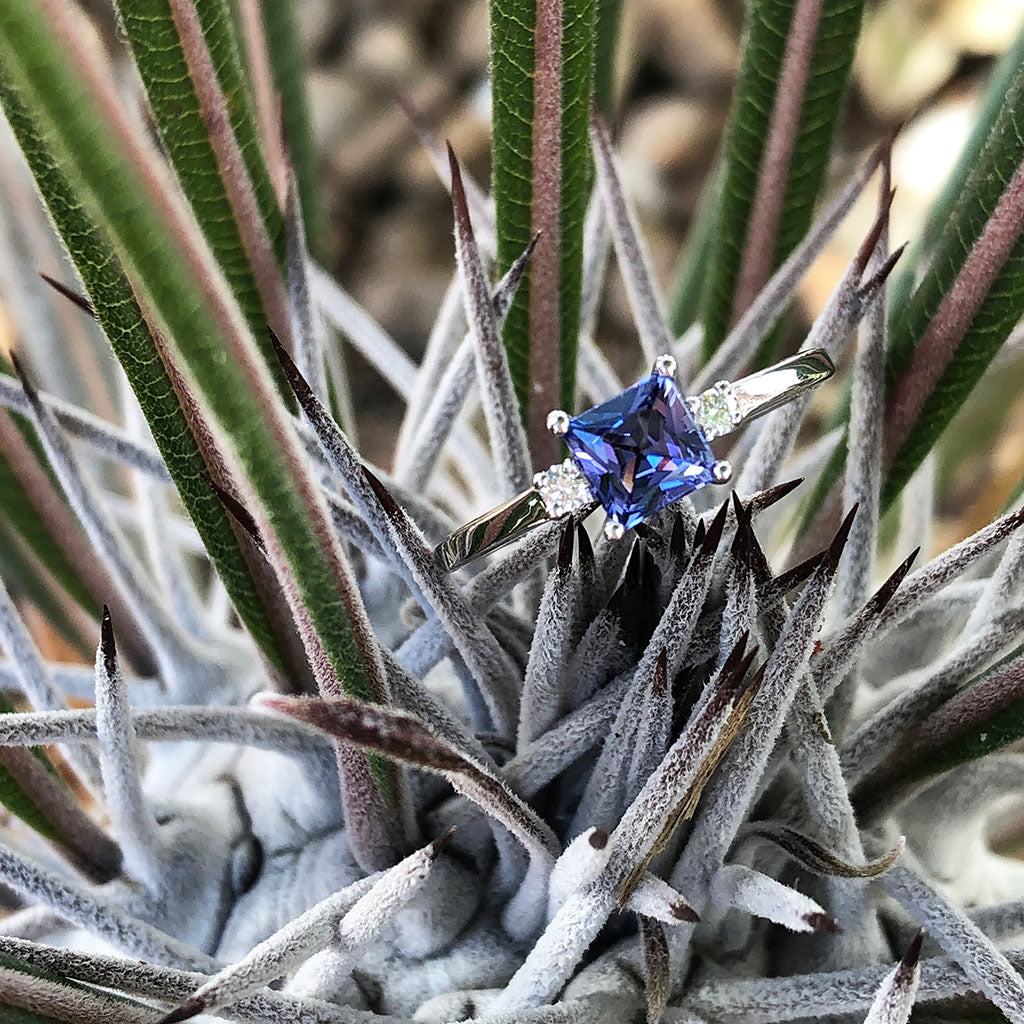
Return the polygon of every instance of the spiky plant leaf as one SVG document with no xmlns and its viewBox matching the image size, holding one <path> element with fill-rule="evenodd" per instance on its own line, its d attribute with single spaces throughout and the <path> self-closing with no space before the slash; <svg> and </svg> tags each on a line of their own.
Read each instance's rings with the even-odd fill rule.
<svg viewBox="0 0 1024 1024">
<path fill-rule="evenodd" d="M 890 354 L 887 367 L 886 473 L 882 496 L 883 507 L 891 503 L 926 456 L 1024 313 L 1024 75 L 1021 71 L 1007 93 L 995 125 L 937 241 L 930 267 L 904 308 L 893 318 Z"/>
<path fill-rule="evenodd" d="M 594 52 L 594 79 L 593 92 L 598 106 L 606 118 L 611 116 L 614 98 L 615 74 L 622 14 L 622 0 L 597 0 Z"/>
<path fill-rule="evenodd" d="M 11 0 L 0 11 L 0 55 L 47 131 L 74 195 L 102 226 L 164 345 L 167 371 L 228 473 L 210 486 L 269 579 L 288 593 L 323 697 L 252 696 L 273 686 L 203 557 L 202 537 L 163 501 L 170 476 L 131 400 L 120 428 L 37 388 L 27 359 L 23 385 L 0 376 L 2 404 L 32 418 L 56 479 L 159 655 L 142 679 L 116 657 L 112 618 L 103 623 L 95 673 L 48 662 L 2 589 L 0 685 L 21 688 L 40 711 L 0 714 L 0 741 L 9 763 L 38 763 L 27 748 L 57 742 L 104 809 L 120 848 L 109 882 L 88 884 L 18 828 L 0 848 L 0 879 L 25 902 L 3 924 L 0 951 L 56 976 L 33 984 L 33 1009 L 110 1019 L 108 994 L 68 995 L 60 979 L 152 1001 L 146 1017 L 178 1022 L 205 1010 L 242 1021 L 350 1024 L 378 1019 L 533 1024 L 616 1024 L 628 1020 L 772 1022 L 821 1018 L 904 1024 L 917 973 L 912 935 L 923 922 L 943 951 L 922 961 L 916 1012 L 965 1022 L 989 999 L 1020 1020 L 1024 870 L 990 847 L 991 822 L 1019 789 L 1021 756 L 1007 752 L 951 766 L 918 789 L 913 770 L 1017 701 L 1020 630 L 1024 511 L 1011 512 L 911 573 L 910 555 L 873 593 L 878 459 L 863 450 L 850 463 L 849 497 L 863 502 L 834 538 L 788 556 L 778 545 L 792 510 L 790 479 L 820 468 L 821 442 L 786 466 L 809 403 L 780 407 L 736 440 L 739 498 L 700 492 L 645 522 L 628 544 L 591 540 L 582 523 L 548 522 L 477 569 L 447 573 L 432 545 L 530 476 L 498 328 L 532 251 L 527 245 L 495 289 L 489 281 L 495 230 L 488 198 L 427 134 L 426 148 L 453 196 L 459 262 L 421 367 L 305 254 L 295 185 L 289 186 L 287 285 L 227 115 L 227 99 L 194 7 L 168 0 L 227 199 L 273 329 L 266 334 L 300 403 L 292 410 L 277 395 L 220 270 L 141 137 L 134 138 L 88 57 L 61 45 L 72 25 L 58 0 Z M 587 221 L 581 380 L 597 395 L 621 388 L 591 340 L 609 243 L 613 240 L 643 344 L 694 359 L 699 331 L 673 341 L 605 127 L 595 114 L 593 136 L 602 182 Z M 393 476 L 365 463 L 350 432 L 333 422 L 319 312 L 346 330 L 407 406 Z M 877 399 L 885 333 L 888 191 L 885 181 L 875 223 L 807 339 L 836 356 L 860 321 L 856 395 Z M 883 144 L 795 248 L 716 357 L 730 376 L 764 334 L 888 148 Z M 286 165 L 274 143 L 254 0 L 238 0 L 268 168 Z M 343 697 L 331 659 L 349 650 L 360 661 L 367 688 Z M 924 532 L 908 515 L 893 562 Z M 118 489 L 111 465 L 134 473 L 137 493 Z M 926 518 L 930 481 L 917 481 L 918 520 Z M 100 940 L 127 956 L 74 952 Z M 96 700 L 95 709 L 70 710 L 67 696 Z M 79 874 L 104 877 L 79 853 Z"/>
<path fill-rule="evenodd" d="M 221 178 L 203 103 L 197 92 L 171 3 L 166 0 L 118 0 L 117 8 L 157 126 L 188 200 L 240 307 L 267 357 L 271 355 L 262 332 L 268 313 L 240 234 L 225 185 Z M 284 244 L 283 222 L 262 150 L 228 0 L 212 0 L 195 6 L 220 86 L 226 96 L 230 122 L 227 128 L 235 135 L 267 231 L 279 260 L 283 260 Z"/>
<path fill-rule="evenodd" d="M 67 594 L 73 598 L 84 610 L 94 612 L 96 608 L 96 600 L 83 583 L 79 572 L 68 557 L 64 548 L 36 507 L 18 476 L 5 448 L 4 438 L 18 446 L 19 451 L 25 451 L 25 437 L 18 438 L 11 431 L 20 432 L 13 418 L 5 412 L 0 412 L 0 492 L 3 496 L 2 502 L 5 532 L 10 531 L 39 559 Z"/>
<path fill-rule="evenodd" d="M 902 309 L 914 288 L 916 276 L 932 256 L 934 247 L 955 207 L 962 191 L 972 176 L 995 125 L 1001 115 L 1007 94 L 1017 80 L 1024 57 L 1024 26 L 1021 31 L 992 70 L 969 136 L 961 149 L 955 165 L 946 179 L 939 194 L 932 203 L 919 229 L 908 248 L 905 261 L 893 278 L 892 309 Z"/>
<path fill-rule="evenodd" d="M 597 0 L 543 0 L 536 4 L 519 0 L 500 0 L 490 5 L 490 35 L 494 117 L 493 152 L 498 272 L 505 273 L 538 231 L 542 233 L 532 265 L 509 312 L 503 335 L 524 422 L 530 426 L 531 448 L 536 455 L 551 448 L 543 433 L 544 416 L 553 408 L 575 406 L 575 375 L 582 262 L 583 227 L 591 180 L 588 137 L 588 107 L 592 90 Z"/>
<path fill-rule="evenodd" d="M 883 510 L 890 507 L 976 385 L 1024 313 L 1024 289 L 1021 265 L 1024 228 L 1020 191 L 1024 155 L 1020 134 L 1024 108 L 1024 77 L 1015 54 L 1024 44 L 1021 39 L 993 75 L 982 121 L 932 211 L 929 259 L 921 280 L 912 291 L 906 275 L 899 283 L 889 310 L 884 463 L 881 499 Z M 847 455 L 848 438 L 844 435 L 821 475 L 807 506 L 807 524 L 835 490 Z"/>
<path fill-rule="evenodd" d="M 78 199 L 77 187 L 65 171 L 59 152 L 37 113 L 32 113 L 15 85 L 12 65 L 0 61 L 0 104 L 20 146 L 48 210 L 84 284 L 93 310 L 145 413 L 164 462 L 243 621 L 269 658 L 283 670 L 287 661 L 258 582 L 227 515 L 204 478 L 216 473 L 215 454 L 194 418 L 188 415 L 161 350 L 160 339 L 148 320 L 107 233 Z M 97 619 L 100 603 L 114 598 L 110 591 L 104 598 L 87 597 L 89 609 Z M 32 547 L 40 557 L 46 558 L 47 544 Z M 36 516 L 37 532 L 46 519 Z"/>
<path fill-rule="evenodd" d="M 855 48 L 863 6 L 862 0 L 756 0 L 748 11 L 742 64 L 733 103 L 722 187 L 703 315 L 705 357 L 710 357 L 725 337 L 730 325 L 744 313 L 770 275 L 795 246 L 808 227 L 827 164 L 833 134 Z"/>
</svg>

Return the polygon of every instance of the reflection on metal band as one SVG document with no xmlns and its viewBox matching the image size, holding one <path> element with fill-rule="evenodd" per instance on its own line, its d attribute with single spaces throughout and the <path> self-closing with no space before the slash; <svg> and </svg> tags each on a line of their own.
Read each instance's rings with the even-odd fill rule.
<svg viewBox="0 0 1024 1024">
<path fill-rule="evenodd" d="M 730 387 L 739 417 L 734 429 L 793 400 L 805 391 L 816 386 L 833 375 L 836 370 L 828 354 L 820 349 L 800 353 L 771 367 L 734 382 Z"/>
<path fill-rule="evenodd" d="M 551 519 L 536 488 L 531 488 L 455 531 L 437 547 L 436 552 L 449 570 L 454 570 L 482 555 L 522 537 L 528 530 Z"/>
</svg>

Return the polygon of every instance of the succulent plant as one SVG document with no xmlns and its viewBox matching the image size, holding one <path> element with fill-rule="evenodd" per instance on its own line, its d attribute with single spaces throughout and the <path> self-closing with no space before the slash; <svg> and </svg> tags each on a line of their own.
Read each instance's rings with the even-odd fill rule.
<svg viewBox="0 0 1024 1024">
<path fill-rule="evenodd" d="M 987 526 L 918 566 L 933 512 L 933 445 L 989 366 L 1006 366 L 1024 304 L 1024 35 L 1000 64 L 963 156 L 908 251 L 889 248 L 890 140 L 884 140 L 830 199 L 822 188 L 863 8 L 857 0 L 753 0 L 721 166 L 703 201 L 669 313 L 656 286 L 609 136 L 618 0 L 492 0 L 493 195 L 476 184 L 413 111 L 413 122 L 452 197 L 458 266 L 419 365 L 313 260 L 318 198 L 291 4 L 282 0 L 114 0 L 137 77 L 111 74 L 77 7 L 60 0 L 5 0 L 0 6 L 0 103 L 11 131 L 1 142 L 4 299 L 19 341 L 0 377 L 0 799 L 6 807 L 0 863 L 9 915 L 0 920 L 0 1016 L 6 1022 L 175 1021 L 203 1017 L 252 1022 L 716 1022 L 1024 1020 L 1024 864 L 992 847 L 993 822 L 1019 835 L 1024 722 L 1024 512 L 1016 501 Z M 434 550 L 450 530 L 513 494 L 558 454 L 546 413 L 602 401 L 624 388 L 594 339 L 606 264 L 613 249 L 636 322 L 636 371 L 667 353 L 693 393 L 770 360 L 801 277 L 878 178 L 875 222 L 803 341 L 843 365 L 851 392 L 822 440 L 796 445 L 811 402 L 804 396 L 748 427 L 731 448 L 734 491 L 705 487 L 613 541 L 573 514 L 547 521 L 478 565 L 450 574 Z M 375 397 L 350 390 L 338 336 L 363 355 L 407 407 L 389 470 L 368 464 L 353 443 L 355 423 Z M 71 258 L 49 291 L 34 275 L 45 245 Z M 71 654 L 59 659 L 39 649 L 41 635 L 60 636 Z M 34 180 L 53 232 L 28 198 Z"/>
</svg>

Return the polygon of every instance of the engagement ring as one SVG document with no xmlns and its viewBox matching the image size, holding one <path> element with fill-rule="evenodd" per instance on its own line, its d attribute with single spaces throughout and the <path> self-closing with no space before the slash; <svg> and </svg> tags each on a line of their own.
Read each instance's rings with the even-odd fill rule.
<svg viewBox="0 0 1024 1024">
<path fill-rule="evenodd" d="M 684 397 L 675 380 L 676 362 L 670 354 L 658 357 L 651 374 L 612 398 L 574 417 L 559 409 L 548 414 L 547 427 L 565 441 L 571 456 L 535 475 L 532 487 L 453 532 L 436 550 L 450 571 L 521 537 L 527 530 L 551 520 L 605 508 L 604 535 L 612 541 L 687 495 L 709 484 L 725 484 L 731 477 L 731 464 L 714 456 L 709 442 L 788 402 L 834 375 L 834 364 L 824 351 L 811 349 L 735 382 L 721 381 L 699 395 Z"/>
</svg>

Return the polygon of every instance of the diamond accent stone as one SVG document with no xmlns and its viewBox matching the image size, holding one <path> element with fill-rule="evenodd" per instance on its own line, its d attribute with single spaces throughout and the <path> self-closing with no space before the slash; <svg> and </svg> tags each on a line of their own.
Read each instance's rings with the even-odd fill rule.
<svg viewBox="0 0 1024 1024">
<path fill-rule="evenodd" d="M 730 385 L 726 383 L 720 383 L 697 396 L 686 399 L 696 422 L 709 441 L 731 432 L 739 421 L 740 415 L 735 396 Z"/>
<path fill-rule="evenodd" d="M 673 379 L 664 375 L 652 374 L 613 398 L 571 419 L 565 439 L 594 495 L 610 517 L 617 519 L 627 528 L 633 528 L 678 499 L 714 481 L 715 456 Z"/>
<path fill-rule="evenodd" d="M 585 478 L 579 467 L 573 459 L 567 458 L 564 462 L 554 465 L 543 471 L 536 474 L 533 482 L 539 493 L 549 516 L 556 518 L 578 511 L 593 503 L 595 499 Z"/>
</svg>

